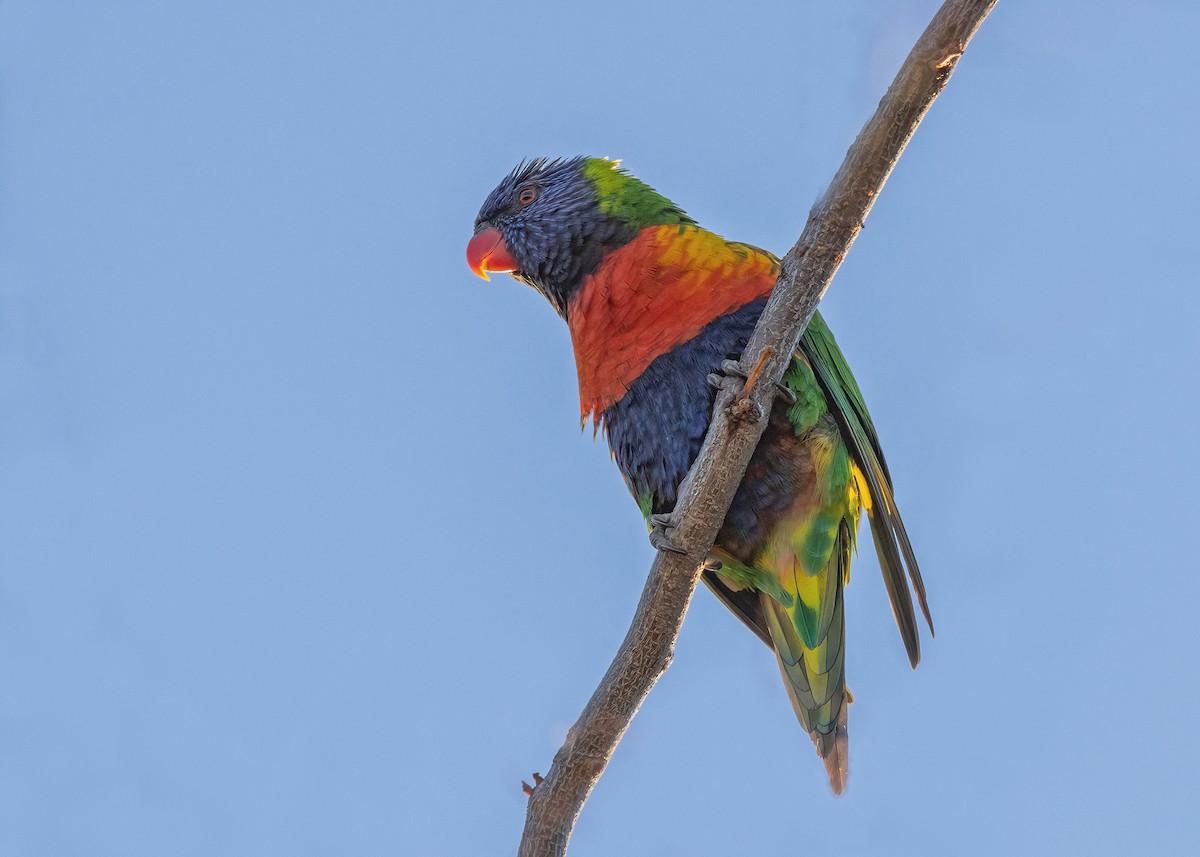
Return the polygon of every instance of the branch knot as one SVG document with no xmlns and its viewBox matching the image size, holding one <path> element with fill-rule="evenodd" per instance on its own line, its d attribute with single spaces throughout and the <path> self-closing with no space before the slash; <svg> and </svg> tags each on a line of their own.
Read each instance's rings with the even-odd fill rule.
<svg viewBox="0 0 1200 857">
<path fill-rule="evenodd" d="M 731 420 L 742 422 L 755 423 L 764 418 L 763 408 L 756 402 L 747 396 L 740 395 L 729 406 L 728 413 Z"/>
</svg>

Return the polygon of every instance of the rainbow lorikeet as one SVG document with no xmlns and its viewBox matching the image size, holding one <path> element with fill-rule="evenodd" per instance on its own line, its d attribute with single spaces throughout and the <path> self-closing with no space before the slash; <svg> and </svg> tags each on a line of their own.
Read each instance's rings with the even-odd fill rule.
<svg viewBox="0 0 1200 857">
<path fill-rule="evenodd" d="M 471 269 L 486 279 L 489 272 L 507 272 L 541 292 L 569 325 L 578 373 L 582 417 L 603 428 L 618 467 L 647 521 L 661 529 L 676 502 L 677 488 L 697 456 L 716 398 L 709 373 L 739 371 L 736 363 L 776 281 L 780 260 L 764 250 L 727 240 L 698 226 L 683 210 L 610 160 L 579 157 L 555 160 L 537 159 L 519 166 L 493 190 L 481 207 L 466 254 Z M 814 315 L 784 376 L 764 434 L 719 533 L 704 581 L 776 654 L 794 711 L 814 742 L 836 794 L 845 787 L 848 760 L 843 587 L 847 581 L 860 513 L 866 509 L 892 608 L 912 666 L 919 662 L 919 635 L 905 570 L 929 622 L 924 588 L 910 542 L 894 502 L 890 476 L 861 392 L 820 313 Z"/>
</svg>

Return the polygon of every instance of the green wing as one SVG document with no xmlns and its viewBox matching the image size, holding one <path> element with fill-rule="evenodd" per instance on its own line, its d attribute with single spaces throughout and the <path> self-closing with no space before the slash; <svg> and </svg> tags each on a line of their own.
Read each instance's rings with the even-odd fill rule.
<svg viewBox="0 0 1200 857">
<path fill-rule="evenodd" d="M 868 512 L 872 534 L 892 608 L 911 663 L 915 668 L 920 658 L 919 636 L 911 597 L 905 577 L 906 571 L 932 635 L 933 627 L 924 585 L 909 538 L 895 504 L 891 480 L 875 429 L 859 388 L 844 357 L 819 312 L 813 315 L 800 344 L 800 350 L 811 366 L 856 460 L 866 479 L 872 502 Z"/>
</svg>

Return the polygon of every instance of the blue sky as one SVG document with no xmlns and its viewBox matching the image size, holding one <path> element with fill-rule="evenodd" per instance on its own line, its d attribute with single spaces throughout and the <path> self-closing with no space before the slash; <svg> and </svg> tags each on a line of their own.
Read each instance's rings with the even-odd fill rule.
<svg viewBox="0 0 1200 857">
<path fill-rule="evenodd" d="M 522 156 L 614 155 L 713 230 L 783 252 L 937 2 L 770 3 L 732 14 L 724 4 L 614 2 L 599 8 L 550 3 L 10 2 L 0 7 L 0 853 L 28 855 L 513 854 L 524 816 L 519 779 L 544 769 L 623 637 L 653 552 L 605 446 L 578 432 L 575 375 L 565 328 L 537 295 L 501 275 L 486 285 L 468 273 L 462 254 L 483 196 Z M 869 399 L 925 573 L 939 634 L 909 671 L 868 546 L 858 560 L 848 598 L 852 762 L 849 792 L 836 800 L 788 705 L 770 655 L 706 593 L 697 594 L 672 666 L 636 720 L 578 825 L 572 854 L 1186 854 L 1200 841 L 1195 530 L 1197 295 L 1195 267 L 1200 8 L 1190 2 L 1000 2 L 899 165 L 822 306 Z"/>
</svg>

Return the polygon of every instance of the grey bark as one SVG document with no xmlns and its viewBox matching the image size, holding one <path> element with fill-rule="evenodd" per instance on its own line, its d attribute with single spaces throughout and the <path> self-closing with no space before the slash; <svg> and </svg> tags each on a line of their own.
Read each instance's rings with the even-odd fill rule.
<svg viewBox="0 0 1200 857">
<path fill-rule="evenodd" d="M 673 657 L 674 644 L 703 565 L 763 431 L 778 382 L 814 310 L 857 235 L 890 172 L 934 99 L 943 89 L 969 41 L 997 0 L 946 0 L 915 45 L 877 109 L 858 136 L 822 199 L 814 206 L 799 240 L 784 257 L 777 285 L 741 359 L 743 369 L 759 368 L 745 390 L 737 379 L 727 379 L 715 402 L 713 418 L 699 456 L 681 487 L 670 530 L 671 541 L 688 552 L 685 556 L 660 551 L 652 566 L 632 623 L 613 661 L 530 799 L 518 857 L 557 857 L 565 854 L 570 835 L 586 800 L 640 706 Z"/>
</svg>

